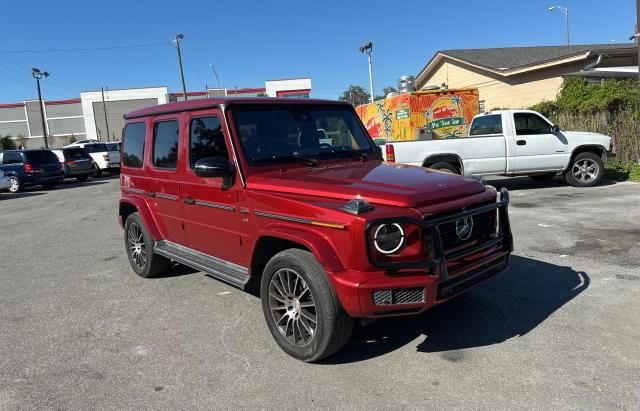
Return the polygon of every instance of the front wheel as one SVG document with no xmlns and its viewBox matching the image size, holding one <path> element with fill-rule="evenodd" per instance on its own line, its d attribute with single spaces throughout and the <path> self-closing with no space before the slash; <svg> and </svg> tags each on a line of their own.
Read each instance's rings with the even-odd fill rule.
<svg viewBox="0 0 640 411">
<path fill-rule="evenodd" d="M 583 152 L 575 156 L 570 166 L 565 173 L 565 179 L 567 183 L 575 187 L 591 187 L 597 185 L 602 179 L 604 172 L 604 165 L 600 156 L 590 152 Z"/>
<path fill-rule="evenodd" d="M 264 270 L 261 281 L 261 298 L 264 315 L 271 334 L 282 349 L 293 357 L 306 362 L 313 362 L 329 356 L 341 349 L 349 341 L 354 325 L 354 320 L 345 313 L 323 268 L 309 251 L 297 249 L 289 249 L 276 254 L 268 263 Z"/>
<path fill-rule="evenodd" d="M 430 166 L 431 169 L 439 171 L 450 174 L 460 174 L 460 172 L 457 168 L 457 167 L 450 163 L 446 162 L 439 162 Z"/>
<path fill-rule="evenodd" d="M 126 249 L 129 261 L 134 271 L 140 276 L 144 278 L 149 278 L 159 274 L 168 269 L 170 264 L 170 260 L 154 253 L 153 249 L 155 242 L 147 230 L 141 218 L 138 213 L 133 213 L 126 219 L 124 236 Z"/>
<path fill-rule="evenodd" d="M 10 176 L 9 178 L 10 182 L 10 186 L 7 190 L 12 193 L 16 193 L 20 191 L 22 188 L 20 181 L 17 176 Z"/>
</svg>

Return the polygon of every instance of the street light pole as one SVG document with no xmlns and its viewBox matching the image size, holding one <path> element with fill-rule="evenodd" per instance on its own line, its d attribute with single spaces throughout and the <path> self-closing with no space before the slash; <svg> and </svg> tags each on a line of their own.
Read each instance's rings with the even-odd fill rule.
<svg viewBox="0 0 640 411">
<path fill-rule="evenodd" d="M 184 37 L 185 36 L 181 33 L 180 33 L 176 35 L 175 39 L 177 50 L 178 59 L 181 79 L 183 94 L 183 95 L 185 102 L 187 99 L 187 95 L 185 82 L 184 78 L 182 60 L 181 55 L 180 42 Z"/>
<path fill-rule="evenodd" d="M 32 68 L 32 76 L 36 79 L 37 85 L 38 98 L 40 106 L 41 117 L 43 132 L 45 146 L 48 150 L 47 132 L 44 111 L 44 105 L 42 100 L 40 84 L 40 79 L 48 77 L 49 73 L 45 71 L 41 72 L 38 68 Z"/>
<path fill-rule="evenodd" d="M 107 112 L 106 104 L 105 99 L 104 91 L 104 87 L 101 87 L 102 99 L 103 108 L 105 120 L 107 136 L 107 142 L 111 141 L 110 140 L 109 126 Z"/>
<path fill-rule="evenodd" d="M 371 102 L 375 101 L 374 100 L 374 90 L 372 72 L 372 59 L 371 55 L 372 49 L 372 42 L 368 42 L 358 49 L 362 53 L 366 53 L 368 57 L 370 88 L 370 94 Z"/>
<path fill-rule="evenodd" d="M 550 11 L 559 10 L 565 17 L 566 40 L 566 45 L 568 46 L 570 45 L 570 41 L 569 20 L 569 11 L 568 7 L 558 6 L 551 6 L 547 9 Z"/>
</svg>

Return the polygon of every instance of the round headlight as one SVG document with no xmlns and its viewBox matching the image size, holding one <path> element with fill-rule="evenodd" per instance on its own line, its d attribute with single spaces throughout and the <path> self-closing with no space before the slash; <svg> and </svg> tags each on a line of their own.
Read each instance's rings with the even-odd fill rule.
<svg viewBox="0 0 640 411">
<path fill-rule="evenodd" d="M 375 231 L 373 240 L 375 248 L 381 253 L 386 255 L 394 253 L 400 249 L 404 243 L 405 234 L 401 225 L 397 223 L 391 224 L 381 224 Z"/>
</svg>

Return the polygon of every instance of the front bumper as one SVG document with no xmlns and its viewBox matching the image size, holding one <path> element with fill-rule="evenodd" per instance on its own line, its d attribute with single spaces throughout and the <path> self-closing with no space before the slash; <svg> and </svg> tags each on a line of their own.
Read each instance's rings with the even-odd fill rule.
<svg viewBox="0 0 640 411">
<path fill-rule="evenodd" d="M 365 231 L 365 238 L 369 238 L 369 230 L 381 223 L 398 222 L 418 225 L 424 230 L 429 252 L 428 258 L 419 262 L 377 262 L 371 255 L 372 250 L 366 249 L 370 264 L 381 270 L 371 272 L 345 271 L 331 274 L 336 291 L 345 310 L 353 317 L 378 317 L 413 314 L 418 313 L 447 300 L 465 291 L 491 277 L 506 268 L 513 248 L 513 242 L 508 215 L 509 196 L 507 190 L 502 188 L 498 202 L 445 216 L 424 220 L 405 218 L 387 218 L 370 222 Z M 440 225 L 465 217 L 487 212 L 497 209 L 497 232 L 489 239 L 469 247 L 450 252 L 443 250 L 440 229 Z"/>
</svg>

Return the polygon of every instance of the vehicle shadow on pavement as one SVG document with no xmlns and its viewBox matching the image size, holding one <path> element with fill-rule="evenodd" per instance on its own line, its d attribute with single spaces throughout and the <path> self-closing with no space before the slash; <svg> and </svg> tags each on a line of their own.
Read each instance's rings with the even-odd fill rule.
<svg viewBox="0 0 640 411">
<path fill-rule="evenodd" d="M 465 349 L 497 344 L 512 338 L 526 335 L 569 301 L 588 288 L 590 281 L 587 273 L 575 271 L 569 267 L 556 265 L 524 257 L 512 256 L 509 268 L 492 279 L 467 293 L 417 316 L 379 320 L 356 330 L 348 346 L 325 363 L 348 363 L 366 360 L 391 352 L 419 339 L 415 351 L 427 353 L 439 353 L 447 361 L 457 361 L 463 358 Z"/>
<path fill-rule="evenodd" d="M 561 187 L 572 188 L 569 184 L 565 182 L 562 176 L 559 175 L 548 181 L 535 181 L 526 176 L 494 179 L 495 178 L 485 178 L 486 183 L 495 187 L 499 190 L 500 188 L 504 187 L 511 191 L 534 189 L 539 189 Z M 617 181 L 603 179 L 596 187 L 613 185 L 617 184 Z"/>
<path fill-rule="evenodd" d="M 45 192 L 28 192 L 8 193 L 4 193 L 4 192 L 0 194 L 0 201 L 2 201 L 21 198 L 28 197 L 43 195 L 48 194 Z"/>
</svg>

